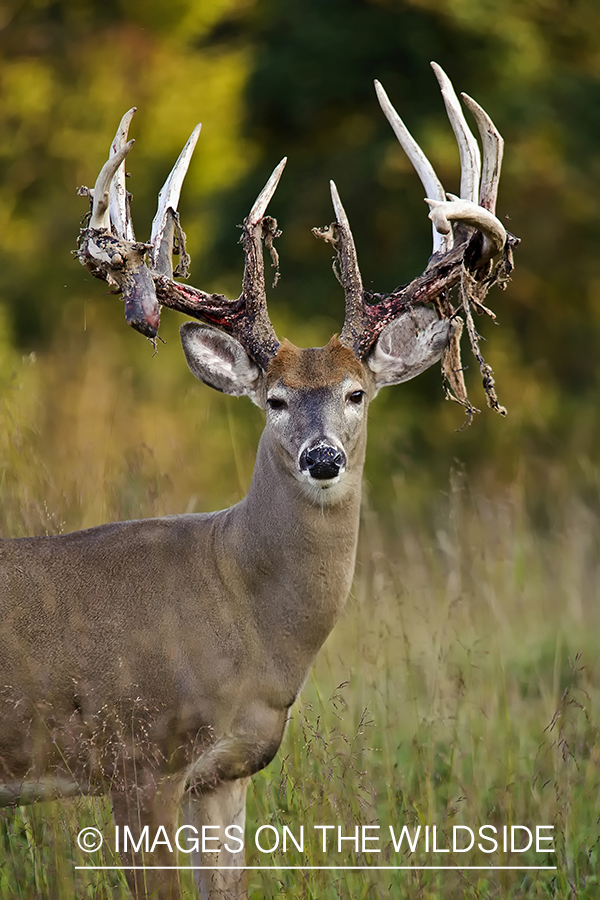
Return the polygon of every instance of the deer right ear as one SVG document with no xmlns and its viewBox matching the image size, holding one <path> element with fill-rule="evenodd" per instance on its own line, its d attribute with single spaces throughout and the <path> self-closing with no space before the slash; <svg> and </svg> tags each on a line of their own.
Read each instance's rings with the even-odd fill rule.
<svg viewBox="0 0 600 900">
<path fill-rule="evenodd" d="M 210 326 L 193 322 L 186 322 L 179 328 L 183 348 L 188 365 L 194 376 L 209 386 L 219 391 L 236 396 L 248 395 L 259 406 L 257 395 L 262 379 L 262 372 L 249 356 L 239 341 L 233 337 Z"/>
</svg>

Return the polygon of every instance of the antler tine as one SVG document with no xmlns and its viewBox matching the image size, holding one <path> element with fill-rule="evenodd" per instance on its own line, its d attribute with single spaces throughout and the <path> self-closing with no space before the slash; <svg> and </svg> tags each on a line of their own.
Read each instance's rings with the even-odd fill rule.
<svg viewBox="0 0 600 900">
<path fill-rule="evenodd" d="M 179 241 L 181 256 L 187 261 L 184 244 L 185 236 L 178 223 L 177 207 L 183 181 L 201 129 L 199 124 L 194 130 L 160 192 L 157 212 L 153 221 L 150 243 L 138 243 L 125 237 L 128 218 L 128 196 L 124 186 L 124 166 L 122 189 L 112 186 L 115 175 L 135 141 L 125 143 L 128 126 L 136 109 L 131 109 L 123 117 L 111 146 L 111 152 L 97 179 L 93 194 L 86 188 L 79 188 L 80 195 L 93 196 L 92 213 L 88 224 L 80 233 L 77 254 L 81 263 L 97 277 L 122 292 L 125 303 L 125 313 L 128 323 L 152 340 L 156 339 L 161 305 L 183 312 L 237 338 L 257 364 L 265 370 L 278 351 L 279 342 L 267 312 L 263 254 L 263 241 L 270 252 L 275 265 L 278 261 L 272 240 L 279 235 L 276 220 L 266 215 L 267 207 L 276 189 L 287 160 L 283 159 L 274 170 L 243 224 L 242 241 L 245 253 L 245 261 L 242 292 L 239 298 L 231 300 L 221 294 L 207 292 L 173 281 L 172 254 L 175 234 Z M 113 223 L 118 233 L 112 234 L 109 207 L 110 195 L 115 211 Z M 148 253 L 150 268 L 144 261 Z"/>
<path fill-rule="evenodd" d="M 375 88 L 380 105 L 402 147 L 411 161 L 428 195 L 426 202 L 432 207 L 429 216 L 435 227 L 434 252 L 424 273 L 407 285 L 387 294 L 374 293 L 363 288 L 350 226 L 335 185 L 331 183 L 332 198 L 337 221 L 328 227 L 313 230 L 314 235 L 333 244 L 338 256 L 334 270 L 346 294 L 346 318 L 340 339 L 361 359 L 367 355 L 384 329 L 415 307 L 433 303 L 442 319 L 453 318 L 456 313 L 447 292 L 477 270 L 473 283 L 480 285 L 477 302 L 482 310 L 481 301 L 494 279 L 501 280 L 511 267 L 510 251 L 519 241 L 508 234 L 493 213 L 496 197 L 502 151 L 502 140 L 488 116 L 469 98 L 464 100 L 476 119 L 484 148 L 484 173 L 481 194 L 479 190 L 481 158 L 477 142 L 467 125 L 457 97 L 448 78 L 440 67 L 431 63 L 439 82 L 449 118 L 459 146 L 461 161 L 461 198 L 446 193 L 433 168 L 397 113 L 380 83 L 376 81 Z M 452 221 L 461 222 L 483 235 L 483 244 L 472 244 L 462 235 L 458 245 L 453 242 Z M 508 256 L 494 271 L 484 264 L 504 249 Z M 453 340 L 458 341 L 458 329 Z"/>
<path fill-rule="evenodd" d="M 253 359 L 265 371 L 278 350 L 279 342 L 267 311 L 263 253 L 263 240 L 276 263 L 277 257 L 272 240 L 279 235 L 276 220 L 265 215 L 268 204 L 272 198 L 286 163 L 285 157 L 275 169 L 260 193 L 243 225 L 242 241 L 245 254 L 245 261 L 242 292 L 239 298 L 233 301 L 220 294 L 209 294 L 187 285 L 181 284 L 163 275 L 156 276 L 157 295 L 162 304 L 185 313 L 210 324 L 218 329 L 235 336 Z"/>
<path fill-rule="evenodd" d="M 259 194 L 246 220 L 246 224 L 250 227 L 255 226 L 264 217 L 267 208 L 275 192 L 287 162 L 287 157 L 284 157 L 275 168 L 264 187 Z"/>
<path fill-rule="evenodd" d="M 484 148 L 485 176 L 481 190 L 489 202 L 479 206 L 480 196 L 481 156 L 477 142 L 467 124 L 458 99 L 449 78 L 438 64 L 432 61 L 431 66 L 439 83 L 450 123 L 458 143 L 461 163 L 461 177 L 460 198 L 448 193 L 448 201 L 431 198 L 425 198 L 431 209 L 429 215 L 437 230 L 444 234 L 451 233 L 451 221 L 461 222 L 479 230 L 483 235 L 483 245 L 479 263 L 485 262 L 503 250 L 506 240 L 506 231 L 488 204 L 495 205 L 502 150 L 502 139 L 485 113 L 474 101 L 467 103 L 476 119 Z"/>
<path fill-rule="evenodd" d="M 458 143 L 461 165 L 461 177 L 460 198 L 474 203 L 478 203 L 481 165 L 481 157 L 477 142 L 469 128 L 450 80 L 441 67 L 436 62 L 431 62 L 431 66 L 438 80 L 450 123 Z"/>
<path fill-rule="evenodd" d="M 480 262 L 486 261 L 503 250 L 506 240 L 507 234 L 504 227 L 494 214 L 480 206 L 451 194 L 447 194 L 449 201 L 442 202 L 426 199 L 431 209 L 429 217 L 439 231 L 445 232 L 451 229 L 450 221 L 455 221 L 463 223 L 476 229 L 482 233 L 484 240 L 482 251 L 480 257 Z"/>
<path fill-rule="evenodd" d="M 504 142 L 502 138 L 491 119 L 482 107 L 466 93 L 462 93 L 461 97 L 476 120 L 483 148 L 483 162 L 479 200 L 480 205 L 495 214 L 499 181 L 503 156 Z"/>
<path fill-rule="evenodd" d="M 394 132 L 400 144 L 413 166 L 422 183 L 426 196 L 442 201 L 446 200 L 444 189 L 434 169 L 418 144 L 414 139 L 394 107 L 380 82 L 375 80 L 375 89 L 380 105 Z M 453 237 L 451 229 L 447 234 L 440 234 L 433 224 L 433 253 L 440 251 L 445 252 L 453 247 Z"/>
<path fill-rule="evenodd" d="M 135 237 L 130 214 L 126 182 L 125 164 L 124 159 L 118 167 L 109 187 L 109 211 L 110 221 L 117 236 L 124 240 L 134 241 Z M 133 107 L 124 114 L 111 145 L 110 156 L 115 155 L 126 144 L 130 125 L 137 108 Z"/>
<path fill-rule="evenodd" d="M 159 193 L 157 211 L 153 220 L 152 225 L 150 242 L 152 246 L 150 253 L 150 260 L 152 268 L 157 273 L 172 277 L 173 273 L 172 261 L 173 241 L 176 215 L 182 186 L 201 131 L 202 126 L 200 122 L 194 129 Z"/>
<path fill-rule="evenodd" d="M 277 336 L 268 316 L 263 257 L 263 241 L 271 255 L 274 267 L 278 266 L 278 258 L 272 241 L 279 236 L 276 219 L 266 216 L 267 207 L 273 196 L 287 162 L 285 156 L 276 167 L 258 196 L 243 224 L 242 242 L 244 247 L 245 260 L 241 300 L 244 302 L 245 315 L 236 328 L 236 332 L 248 351 L 264 370 L 276 354 L 279 347 Z"/>
<path fill-rule="evenodd" d="M 364 296 L 363 285 L 358 263 L 355 245 L 348 218 L 335 184 L 331 179 L 330 188 L 332 201 L 336 218 L 336 222 L 333 228 L 333 242 L 337 252 L 339 270 L 336 274 L 344 289 L 346 311 L 344 324 L 340 336 L 341 342 L 352 348 L 358 345 L 361 336 L 364 331 Z M 314 234 L 327 239 L 325 235 L 313 229 Z"/>
<path fill-rule="evenodd" d="M 135 140 L 131 140 L 110 156 L 100 171 L 93 190 L 93 202 L 92 213 L 89 225 L 90 229 L 110 231 L 110 216 L 109 211 L 110 193 L 110 187 L 115 174 L 134 144 Z"/>
</svg>

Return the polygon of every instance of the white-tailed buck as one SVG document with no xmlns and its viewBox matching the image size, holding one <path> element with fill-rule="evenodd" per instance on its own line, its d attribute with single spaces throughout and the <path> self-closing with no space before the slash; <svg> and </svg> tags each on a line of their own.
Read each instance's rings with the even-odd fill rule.
<svg viewBox="0 0 600 900">
<path fill-rule="evenodd" d="M 181 824 L 220 826 L 220 850 L 196 860 L 197 880 L 202 898 L 246 896 L 244 860 L 231 825 L 243 830 L 247 779 L 271 761 L 280 746 L 289 712 L 317 653 L 341 612 L 350 589 L 356 552 L 368 406 L 380 388 L 411 379 L 441 359 L 446 390 L 472 414 L 463 384 L 458 341 L 464 320 L 481 368 L 489 404 L 499 409 L 490 371 L 479 354 L 471 311 L 482 311 L 486 288 L 507 277 L 514 243 L 494 214 L 503 142 L 482 108 L 465 96 L 481 135 L 484 164 L 447 76 L 434 65 L 461 154 L 461 197 L 446 195 L 432 168 L 377 83 L 380 105 L 423 182 L 434 225 L 433 254 L 425 271 L 409 285 L 384 296 L 364 290 L 349 224 L 333 182 L 331 186 L 336 222 L 314 233 L 334 245 L 347 314 L 341 333 L 322 348 L 300 349 L 277 338 L 267 313 L 263 263 L 263 242 L 271 251 L 278 225 L 265 213 L 286 161 L 278 165 L 242 226 L 245 264 L 241 297 L 232 301 L 173 281 L 172 256 L 176 249 L 185 260 L 184 239 L 176 212 L 181 185 L 200 127 L 191 137 L 162 190 L 149 244 L 134 241 L 123 169 L 132 110 L 125 115 L 92 193 L 91 217 L 80 237 L 78 259 L 95 275 L 123 293 L 128 322 L 151 338 L 156 336 L 161 304 L 201 320 L 181 327 L 183 350 L 192 373 L 207 385 L 233 395 L 247 395 L 267 413 L 248 496 L 232 508 L 213 513 L 114 523 L 66 535 L 0 541 L 0 806 L 83 793 L 110 793 L 115 823 L 137 837 L 146 825 L 154 835 L 161 825 L 172 842 Z M 177 860 L 162 840 L 150 855 L 130 850 L 122 865 L 155 867 L 126 871 L 135 897 L 180 898 L 177 870 Z M 459 285 L 458 302 L 451 299 L 452 286 Z"/>
</svg>

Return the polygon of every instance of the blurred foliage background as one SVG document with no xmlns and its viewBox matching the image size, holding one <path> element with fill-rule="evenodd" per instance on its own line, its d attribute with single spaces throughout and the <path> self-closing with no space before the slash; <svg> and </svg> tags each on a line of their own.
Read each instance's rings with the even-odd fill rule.
<svg viewBox="0 0 600 900">
<path fill-rule="evenodd" d="M 447 190 L 458 189 L 458 154 L 429 61 L 435 58 L 455 82 L 488 109 L 507 142 L 498 212 L 521 240 L 514 279 L 506 292 L 489 296 L 499 323 L 480 322 L 507 420 L 486 411 L 465 431 L 460 407 L 444 401 L 438 370 L 381 396 L 373 406 L 367 478 L 373 503 L 393 492 L 407 506 L 446 489 L 450 468 L 464 468 L 471 480 L 492 494 L 519 482 L 534 513 L 550 497 L 558 505 L 575 491 L 594 505 L 597 497 L 596 447 L 599 435 L 597 347 L 600 343 L 600 282 L 596 262 L 600 228 L 600 8 L 594 0 L 179 0 L 76 0 L 5 0 L 0 11 L 0 392 L 6 453 L 30 462 L 49 510 L 59 496 L 67 503 L 61 527 L 74 528 L 112 517 L 112 493 L 131 496 L 128 513 L 147 512 L 148 484 L 154 513 L 207 508 L 234 502 L 247 488 L 261 417 L 246 401 L 234 403 L 192 383 L 179 348 L 176 314 L 164 313 L 160 353 L 123 325 L 121 302 L 88 277 L 71 255 L 85 203 L 74 191 L 79 184 L 93 185 L 123 111 L 138 106 L 131 132 L 138 142 L 128 161 L 137 236 L 147 237 L 159 187 L 198 119 L 204 128 L 183 192 L 181 211 L 192 254 L 192 284 L 238 296 L 242 265 L 237 228 L 275 163 L 286 154 L 289 164 L 271 208 L 281 227 L 282 281 L 269 298 L 276 329 L 300 345 L 321 344 L 342 324 L 343 296 L 330 270 L 330 248 L 313 238 L 309 228 L 332 221 L 327 179 L 335 178 L 353 225 L 365 284 L 381 292 L 422 272 L 432 246 L 422 188 L 378 107 L 371 81 L 377 77 L 430 157 Z M 23 499 L 9 489 L 17 469 L 3 462 L 3 508 L 14 502 L 14 533 L 49 528 L 42 509 L 23 511 Z M 485 404 L 474 363 L 467 374 L 472 402 Z"/>
</svg>

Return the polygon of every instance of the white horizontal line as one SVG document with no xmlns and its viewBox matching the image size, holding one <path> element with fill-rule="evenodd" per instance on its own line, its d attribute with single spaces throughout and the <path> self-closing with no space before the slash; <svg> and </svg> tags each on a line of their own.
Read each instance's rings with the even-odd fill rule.
<svg viewBox="0 0 600 900">
<path fill-rule="evenodd" d="M 487 871 L 510 870 L 556 870 L 558 866 L 420 866 L 299 866 L 165 866 L 74 866 L 78 870 L 116 870 L 120 871 L 133 870 L 182 870 L 186 871 L 209 870 L 257 870 L 266 871 L 271 870 L 275 871 L 284 870 L 358 870 L 363 871 L 384 870 L 388 871 L 413 870 L 481 870 Z"/>
</svg>

